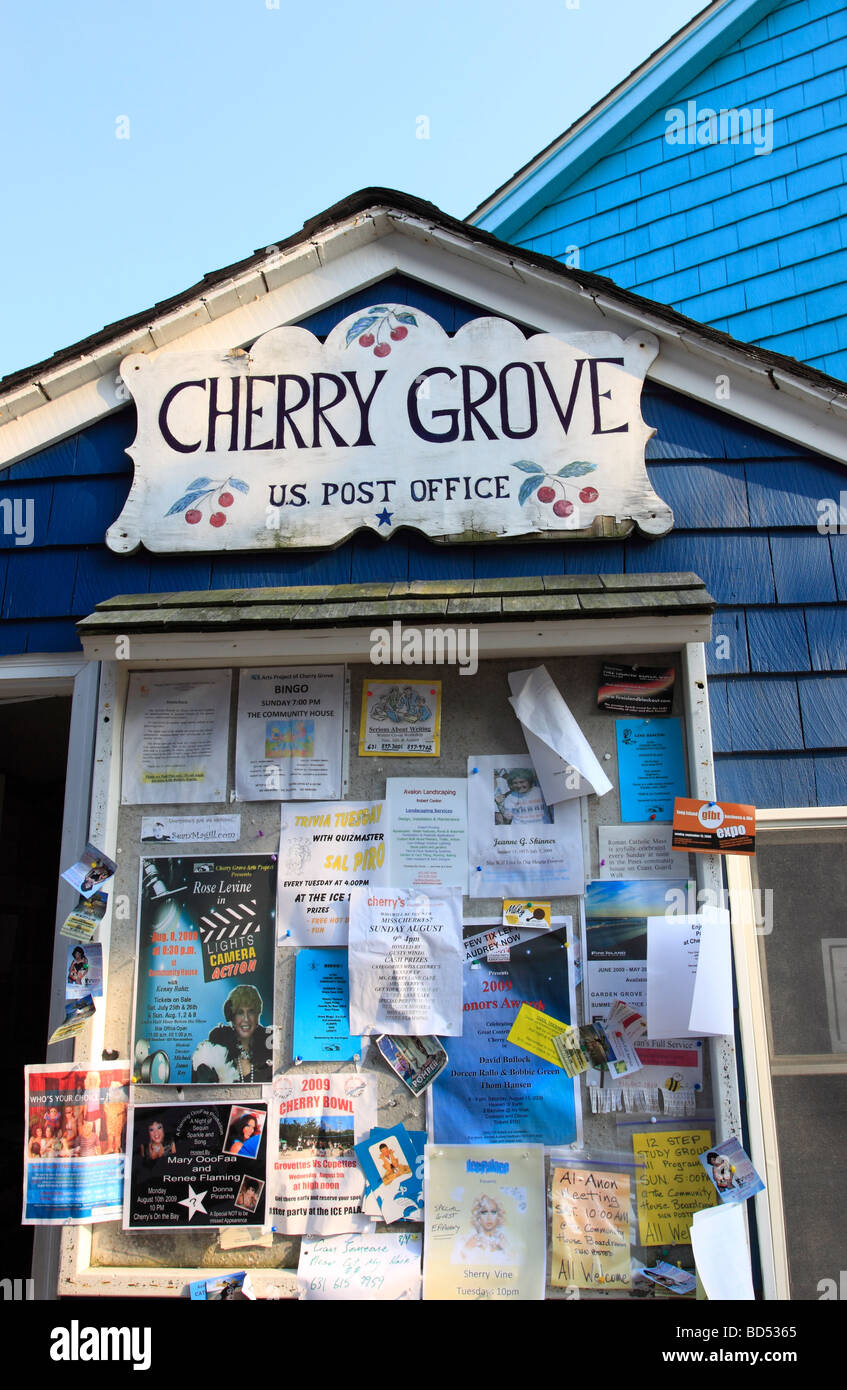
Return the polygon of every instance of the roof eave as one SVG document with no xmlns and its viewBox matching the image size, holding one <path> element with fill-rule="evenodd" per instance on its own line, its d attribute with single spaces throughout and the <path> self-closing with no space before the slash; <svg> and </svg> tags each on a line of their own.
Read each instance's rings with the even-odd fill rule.
<svg viewBox="0 0 847 1390">
<path fill-rule="evenodd" d="M 774 6 L 774 0 L 727 0 L 696 15 L 653 56 L 469 214 L 466 220 L 507 240 L 545 206 L 562 195 L 566 188 L 598 160 L 598 146 L 607 155 L 653 111 L 691 81 Z"/>
</svg>

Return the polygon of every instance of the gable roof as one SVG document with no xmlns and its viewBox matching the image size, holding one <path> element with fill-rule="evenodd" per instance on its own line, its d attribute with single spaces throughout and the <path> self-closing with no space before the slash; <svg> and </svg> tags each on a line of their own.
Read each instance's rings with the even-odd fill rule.
<svg viewBox="0 0 847 1390">
<path fill-rule="evenodd" d="M 306 222 L 301 231 L 211 274 L 176 296 L 107 327 L 45 360 L 0 380 L 0 468 L 61 439 L 125 405 L 128 396 L 117 374 L 121 360 L 131 352 L 157 353 L 176 349 L 228 351 L 251 343 L 264 332 L 285 323 L 294 323 L 398 271 L 540 332 L 589 331 L 602 327 L 625 336 L 640 330 L 657 334 L 661 349 L 648 374 L 651 379 L 713 405 L 718 376 L 732 383 L 719 408 L 825 455 L 847 462 L 847 389 L 843 382 L 780 354 L 738 342 L 726 334 L 619 287 L 605 277 L 568 268 L 547 255 L 513 247 L 484 230 L 452 218 L 427 202 L 389 189 L 371 188 L 359 191 Z"/>
<path fill-rule="evenodd" d="M 604 97 L 467 215 L 466 221 L 507 239 L 544 204 L 556 198 L 596 160 L 638 126 L 648 114 L 709 64 L 782 0 L 714 0 L 680 29 Z"/>
</svg>

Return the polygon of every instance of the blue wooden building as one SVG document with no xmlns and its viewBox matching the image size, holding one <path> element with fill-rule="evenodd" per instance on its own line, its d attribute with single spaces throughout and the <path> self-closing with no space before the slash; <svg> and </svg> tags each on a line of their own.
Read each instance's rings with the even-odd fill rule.
<svg viewBox="0 0 847 1390">
<path fill-rule="evenodd" d="M 51 705 L 36 722 L 13 724 L 14 702 L 73 695 L 62 837 L 20 876 L 26 884 L 79 853 L 81 827 L 106 823 L 107 795 L 96 784 L 113 715 L 93 661 L 85 661 L 75 625 L 108 600 L 122 594 L 147 611 L 170 607 L 145 595 L 219 595 L 223 603 L 265 601 L 258 591 L 317 586 L 330 609 L 336 586 L 364 586 L 337 596 L 347 611 L 358 600 L 441 592 L 446 613 L 484 624 L 512 579 L 524 580 L 517 603 L 553 621 L 572 615 L 568 592 L 597 589 L 611 602 L 643 634 L 660 607 L 638 578 L 650 574 L 654 588 L 677 590 L 683 607 L 698 575 L 719 606 L 707 655 L 718 795 L 725 799 L 794 810 L 847 805 L 847 609 L 847 505 L 841 506 L 847 447 L 847 393 L 840 380 L 765 347 L 743 342 L 589 271 L 573 269 L 536 250 L 516 247 L 403 194 L 370 188 L 309 221 L 300 233 L 213 274 L 176 296 L 0 382 L 0 494 L 2 603 L 0 697 L 7 745 L 17 732 L 21 762 L 36 761 L 45 781 L 51 775 L 43 731 L 61 716 Z M 103 540 L 129 494 L 136 418 L 117 368 L 133 352 L 157 359 L 171 352 L 240 353 L 280 324 L 300 324 L 320 337 L 376 298 L 426 312 L 449 333 L 485 314 L 509 320 L 525 332 L 650 334 L 659 345 L 645 381 L 641 411 L 656 432 L 646 448 L 652 489 L 674 510 L 674 527 L 659 539 L 611 525 L 603 538 L 437 544 L 411 528 L 382 539 L 375 528 L 360 531 L 333 549 L 116 554 Z M 838 1126 L 819 1154 L 817 1182 L 839 1187 Z M 833 1233 L 822 1228 L 809 1248 L 804 1288 L 812 1287 L 816 1258 Z M 753 1040 L 765 1030 L 752 995 L 740 1002 Z M 807 1104 L 815 1086 L 805 1074 L 786 1098 L 791 1105 Z M 803 1164 L 798 1165 L 798 1213 L 809 1229 Z M 808 1119 L 827 1142 L 826 1103 Z M 162 620 L 172 665 L 179 662 L 181 647 Z M 20 942 L 35 935 L 22 901 Z M 781 987 L 792 980 L 798 957 L 790 951 Z M 767 1086 L 749 1104 L 774 1109 Z M 746 992 L 755 969 L 748 961 L 738 977 Z M 61 968 L 54 967 L 55 1000 L 63 998 Z"/>
<path fill-rule="evenodd" d="M 715 0 L 585 115 L 490 196 L 468 219 L 502 238 L 596 273 L 746 341 L 789 355 L 842 379 L 847 377 L 847 190 L 847 12 L 839 0 Z"/>
<path fill-rule="evenodd" d="M 283 247 L 282 263 L 304 244 L 311 227 L 334 228 L 376 205 L 396 205 L 407 223 L 440 225 L 444 245 L 517 266 L 523 260 L 540 282 L 560 291 L 596 324 L 613 313 L 658 331 L 663 348 L 647 379 L 643 409 L 656 434 L 646 449 L 653 488 L 674 508 L 675 526 L 667 537 L 532 545 L 441 546 L 411 531 L 386 542 L 366 532 L 331 551 L 192 557 L 112 553 L 103 539 L 127 497 L 132 469 L 125 450 L 135 432 L 135 408 L 121 401 L 116 369 L 123 352 L 191 340 L 217 323 L 216 304 L 241 306 L 232 285 L 251 276 L 267 300 L 284 271 L 267 267 L 267 252 L 211 275 L 182 295 L 0 382 L 0 445 L 13 460 L 3 472 L 2 498 L 32 505 L 33 535 L 25 545 L 6 524 L 2 542 L 2 656 L 7 664 L 35 654 L 79 653 L 75 622 L 116 594 L 384 580 L 467 579 L 524 574 L 695 572 L 720 604 L 709 654 L 713 729 L 719 794 L 763 806 L 847 805 L 847 519 L 842 521 L 845 392 L 838 382 L 767 351 L 757 351 L 587 274 L 571 270 L 535 252 L 520 254 L 414 200 L 369 192 L 329 210 Z M 296 319 L 321 337 L 350 311 L 372 301 L 374 291 L 431 313 L 449 332 L 497 304 L 486 286 L 455 275 L 458 257 L 443 275 L 406 254 L 383 260 L 384 275 Z M 515 318 L 525 322 L 528 308 L 515 304 Z"/>
</svg>

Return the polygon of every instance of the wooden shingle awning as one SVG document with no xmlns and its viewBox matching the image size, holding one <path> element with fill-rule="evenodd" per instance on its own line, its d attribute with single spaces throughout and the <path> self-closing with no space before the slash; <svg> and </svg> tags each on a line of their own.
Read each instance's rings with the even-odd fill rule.
<svg viewBox="0 0 847 1390">
<path fill-rule="evenodd" d="M 373 626 L 384 622 L 474 624 L 531 621 L 535 619 L 585 619 L 712 614 L 716 606 L 699 577 L 692 573 L 569 575 L 372 583 L 197 591 L 117 596 L 98 604 L 94 612 L 77 624 L 82 639 L 110 633 L 171 633 L 228 630 Z"/>
</svg>

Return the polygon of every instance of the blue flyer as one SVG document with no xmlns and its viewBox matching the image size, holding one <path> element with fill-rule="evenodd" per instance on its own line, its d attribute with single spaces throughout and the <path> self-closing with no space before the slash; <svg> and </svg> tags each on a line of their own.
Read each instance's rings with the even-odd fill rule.
<svg viewBox="0 0 847 1390">
<path fill-rule="evenodd" d="M 422 1219 L 423 1210 L 421 1150 L 419 1132 L 410 1132 L 400 1123 L 390 1129 L 372 1129 L 367 1139 L 354 1146 L 354 1152 L 368 1184 L 365 1195 L 374 1194 L 383 1220 L 389 1225 L 396 1220 Z"/>
<path fill-rule="evenodd" d="M 451 1038 L 448 1064 L 430 1090 L 434 1143 L 477 1144 L 519 1143 L 558 1146 L 574 1143 L 578 1136 L 576 1086 L 563 1070 L 508 1042 L 507 1037 L 523 1002 L 564 1022 L 571 1023 L 570 950 L 566 945 L 566 932 L 560 928 L 511 946 L 509 961 L 477 960 L 464 965 L 463 1032 L 461 1038 Z"/>
<path fill-rule="evenodd" d="M 674 798 L 688 796 L 682 744 L 681 721 L 677 718 L 616 719 L 619 791 L 622 822 L 672 822 Z"/>
<path fill-rule="evenodd" d="M 361 1036 L 350 1037 L 348 1017 L 349 996 L 348 953 L 346 947 L 301 948 L 296 960 L 293 1053 L 294 1062 L 348 1061 L 361 1052 Z"/>
</svg>

